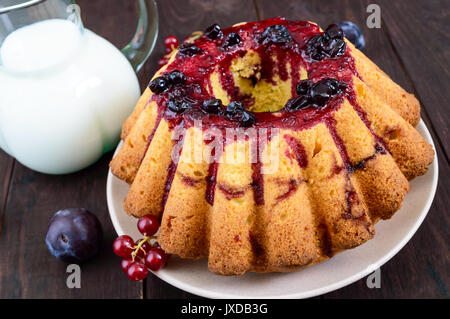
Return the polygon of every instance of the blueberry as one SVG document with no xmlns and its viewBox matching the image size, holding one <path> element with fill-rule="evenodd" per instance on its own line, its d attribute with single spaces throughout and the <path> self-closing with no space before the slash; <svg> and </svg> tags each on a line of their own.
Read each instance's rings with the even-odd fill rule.
<svg viewBox="0 0 450 319">
<path fill-rule="evenodd" d="M 227 37 L 223 45 L 225 48 L 239 44 L 241 42 L 241 38 L 240 38 L 239 34 L 235 33 L 230 33 Z"/>
<path fill-rule="evenodd" d="M 311 102 L 318 106 L 323 106 L 329 99 L 332 95 L 332 89 L 326 82 L 320 81 L 315 84 L 311 87 L 310 94 Z"/>
<path fill-rule="evenodd" d="M 175 70 L 168 74 L 168 78 L 171 84 L 175 84 L 173 85 L 179 84 L 183 84 L 186 82 L 186 78 L 184 74 L 181 71 Z"/>
<path fill-rule="evenodd" d="M 228 104 L 228 105 L 225 112 L 225 115 L 228 119 L 233 120 L 240 117 L 241 115 L 245 110 L 245 109 L 242 103 L 235 101 Z"/>
<path fill-rule="evenodd" d="M 361 31 L 357 25 L 352 22 L 348 21 L 344 21 L 337 24 L 342 28 L 342 29 L 346 38 L 352 43 L 354 44 L 356 48 L 361 49 L 365 48 L 365 42 L 364 37 Z"/>
<path fill-rule="evenodd" d="M 336 79 L 331 78 L 327 78 L 327 79 L 322 80 L 322 82 L 329 86 L 333 95 L 336 94 L 342 93 L 346 88 L 346 87 L 345 83 L 341 82 L 340 82 Z"/>
<path fill-rule="evenodd" d="M 261 35 L 259 41 L 263 44 L 265 45 L 269 43 L 281 44 L 289 42 L 292 40 L 291 36 L 289 32 L 285 26 L 281 25 L 274 25 L 267 27 Z"/>
<path fill-rule="evenodd" d="M 344 35 L 343 31 L 339 26 L 335 24 L 330 24 L 325 31 L 325 35 L 331 39 L 342 39 Z"/>
<path fill-rule="evenodd" d="M 182 113 L 188 109 L 192 106 L 191 102 L 186 99 L 182 98 L 178 98 L 174 99 L 170 99 L 167 103 L 167 107 L 173 112 L 178 113 Z"/>
<path fill-rule="evenodd" d="M 346 45 L 344 40 L 342 39 L 330 39 L 332 40 L 328 41 L 324 47 L 324 51 L 326 52 L 328 56 L 332 57 L 336 57 L 337 56 L 342 55 L 345 53 Z"/>
<path fill-rule="evenodd" d="M 251 112 L 246 110 L 242 112 L 242 115 L 240 121 L 240 126 L 247 127 L 249 127 L 255 124 L 256 120 L 256 118 L 253 112 Z"/>
<path fill-rule="evenodd" d="M 153 93 L 158 94 L 159 94 L 165 91 L 169 88 L 169 83 L 166 78 L 162 77 L 157 77 L 149 83 L 149 87 Z"/>
<path fill-rule="evenodd" d="M 205 30 L 205 34 L 209 39 L 214 40 L 218 38 L 221 38 L 223 35 L 221 28 L 218 24 L 213 24 Z"/>
<path fill-rule="evenodd" d="M 308 107 L 312 104 L 311 103 L 307 96 L 301 95 L 303 96 L 296 97 L 289 100 L 288 101 L 286 104 L 285 108 L 289 111 L 295 111 L 303 109 Z"/>
<path fill-rule="evenodd" d="M 296 86 L 296 91 L 298 95 L 307 95 L 309 91 L 309 90 L 312 85 L 313 84 L 311 80 L 301 80 Z"/>
<path fill-rule="evenodd" d="M 201 49 L 195 45 L 193 44 L 188 43 L 184 43 L 179 47 L 179 51 L 182 55 L 189 56 L 193 56 L 197 54 L 201 53 Z"/>
<path fill-rule="evenodd" d="M 229 104 L 228 105 L 225 111 L 225 115 L 228 119 L 236 121 L 238 121 L 240 126 L 246 127 L 250 127 L 251 126 L 256 122 L 256 118 L 253 112 L 245 110 L 245 108 L 242 103 L 237 101 L 234 101 Z"/>
<path fill-rule="evenodd" d="M 218 114 L 220 111 L 222 107 L 222 101 L 219 99 L 211 99 L 209 100 L 205 100 L 202 105 L 202 108 L 205 112 L 213 114 Z"/>
<path fill-rule="evenodd" d="M 324 47 L 324 45 L 325 41 L 323 36 L 319 34 L 314 36 L 308 41 L 306 48 L 307 53 L 312 59 L 320 61 L 321 60 L 325 57 L 325 53 L 322 48 Z"/>
<path fill-rule="evenodd" d="M 331 78 L 326 78 L 314 83 L 310 80 L 303 80 L 298 83 L 296 87 L 297 94 L 300 96 L 290 99 L 286 104 L 286 109 L 291 110 L 298 110 L 303 109 L 310 106 L 320 107 L 324 106 L 329 99 L 335 94 L 339 94 L 345 91 L 347 85 L 343 82 L 339 82 L 337 79 Z"/>
<path fill-rule="evenodd" d="M 79 263 L 88 260 L 98 253 L 102 243 L 103 235 L 101 224 L 95 215 L 85 209 L 76 209 L 74 208 L 61 210 L 56 213 L 51 220 L 48 229 L 45 240 L 48 248 L 52 255 L 59 259 L 69 263 Z"/>
</svg>

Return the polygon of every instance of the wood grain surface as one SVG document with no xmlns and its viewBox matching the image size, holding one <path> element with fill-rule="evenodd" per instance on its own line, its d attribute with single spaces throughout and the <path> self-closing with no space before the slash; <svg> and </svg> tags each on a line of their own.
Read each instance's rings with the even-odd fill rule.
<svg viewBox="0 0 450 319">
<path fill-rule="evenodd" d="M 163 39 L 170 34 L 182 39 L 195 30 L 202 30 L 213 23 L 229 26 L 238 22 L 281 16 L 291 19 L 312 20 L 323 26 L 343 20 L 353 21 L 361 27 L 366 40 L 365 53 L 398 83 L 418 97 L 422 104 L 422 116 L 431 132 L 437 148 L 440 173 L 439 185 L 434 202 L 426 219 L 413 238 L 398 254 L 381 268 L 382 284 L 380 289 L 367 289 L 365 278 L 353 284 L 322 296 L 319 298 L 449 298 L 449 219 L 448 215 L 450 182 L 449 151 L 449 111 L 447 105 L 450 99 L 449 78 L 450 46 L 448 25 L 449 1 L 421 0 L 376 1 L 381 6 L 382 29 L 370 29 L 366 27 L 368 1 L 331 0 L 159 0 L 160 35 L 155 50 L 139 74 L 140 85 L 144 88 L 157 67 L 157 62 L 164 52 Z M 78 173 L 65 176 L 51 176 L 32 172 L 0 150 L 0 267 L 0 298 L 198 298 L 169 285 L 152 275 L 142 283 L 131 283 L 120 270 L 118 257 L 114 256 L 110 247 L 116 235 L 108 215 L 105 189 L 108 166 L 112 153 L 105 154 L 96 164 Z M 82 289 L 68 289 L 66 285 L 66 265 L 51 257 L 45 246 L 44 240 L 49 220 L 56 211 L 68 207 L 86 207 L 97 215 L 102 223 L 105 234 L 104 248 L 97 259 L 82 265 Z M 133 35 L 137 24 L 137 8 L 135 1 L 79 0 L 85 26 L 107 39 L 121 49 Z"/>
</svg>

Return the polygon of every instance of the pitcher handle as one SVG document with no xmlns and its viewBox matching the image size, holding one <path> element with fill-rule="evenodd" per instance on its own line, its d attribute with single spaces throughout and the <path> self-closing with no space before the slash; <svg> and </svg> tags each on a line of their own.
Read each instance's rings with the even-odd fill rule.
<svg viewBox="0 0 450 319">
<path fill-rule="evenodd" d="M 130 62 L 136 73 L 141 69 L 143 65 L 149 57 L 154 48 L 158 34 L 158 12 L 157 5 L 155 0 L 137 0 L 139 7 L 139 18 L 136 32 L 131 42 L 122 49 L 122 52 Z"/>
</svg>

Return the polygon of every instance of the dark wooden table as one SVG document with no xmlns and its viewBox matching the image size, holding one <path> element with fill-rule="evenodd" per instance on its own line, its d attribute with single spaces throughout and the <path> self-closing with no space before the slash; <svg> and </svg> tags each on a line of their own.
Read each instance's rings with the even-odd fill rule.
<svg viewBox="0 0 450 319">
<path fill-rule="evenodd" d="M 376 0 L 381 8 L 382 28 L 370 29 L 366 27 L 368 1 L 264 0 L 158 0 L 160 19 L 160 35 L 156 49 L 139 75 L 141 86 L 145 86 L 157 67 L 157 61 L 163 54 L 163 38 L 172 34 L 182 39 L 191 31 L 204 29 L 213 23 L 229 26 L 237 22 L 261 19 L 279 15 L 292 19 L 313 20 L 323 26 L 343 20 L 351 20 L 361 27 L 366 39 L 365 53 L 397 82 L 418 97 L 422 105 L 422 117 L 430 130 L 436 145 L 440 171 L 438 190 L 429 214 L 413 238 L 398 254 L 382 267 L 381 289 L 368 289 L 365 278 L 339 290 L 320 296 L 323 298 L 449 298 L 449 218 L 447 213 L 450 206 L 449 127 L 450 85 L 449 81 L 450 45 L 448 22 L 450 11 L 450 1 L 428 0 Z M 108 166 L 112 153 L 105 154 L 96 164 L 80 172 L 66 176 L 48 176 L 31 171 L 0 150 L 0 298 L 197 298 L 152 276 L 142 283 L 131 283 L 119 269 L 119 258 L 113 255 L 110 246 L 116 235 L 108 215 L 105 189 Z M 105 229 L 105 247 L 98 258 L 82 266 L 82 289 L 67 289 L 66 284 L 66 265 L 50 256 L 44 242 L 48 222 L 55 211 L 66 207 L 85 207 L 97 214 Z M 79 0 L 85 26 L 122 48 L 133 34 L 136 26 L 137 10 L 134 1 Z"/>
</svg>

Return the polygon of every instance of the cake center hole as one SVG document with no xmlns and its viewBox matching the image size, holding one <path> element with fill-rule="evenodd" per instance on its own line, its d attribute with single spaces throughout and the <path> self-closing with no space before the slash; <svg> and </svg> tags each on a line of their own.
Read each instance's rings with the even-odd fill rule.
<svg viewBox="0 0 450 319">
<path fill-rule="evenodd" d="M 267 61 L 267 57 L 261 58 L 259 54 L 249 50 L 242 58 L 236 58 L 231 65 L 231 71 L 233 75 L 235 85 L 239 88 L 241 95 L 245 96 L 244 103 L 248 109 L 254 112 L 275 112 L 283 108 L 288 100 L 293 97 L 292 94 L 291 67 L 288 61 L 280 61 L 284 64 L 281 67 L 275 57 L 271 57 L 273 63 Z M 299 73 L 299 79 L 307 79 L 307 72 L 301 68 L 295 71 Z M 287 70 L 288 75 L 286 79 L 281 79 L 279 69 Z"/>
</svg>

